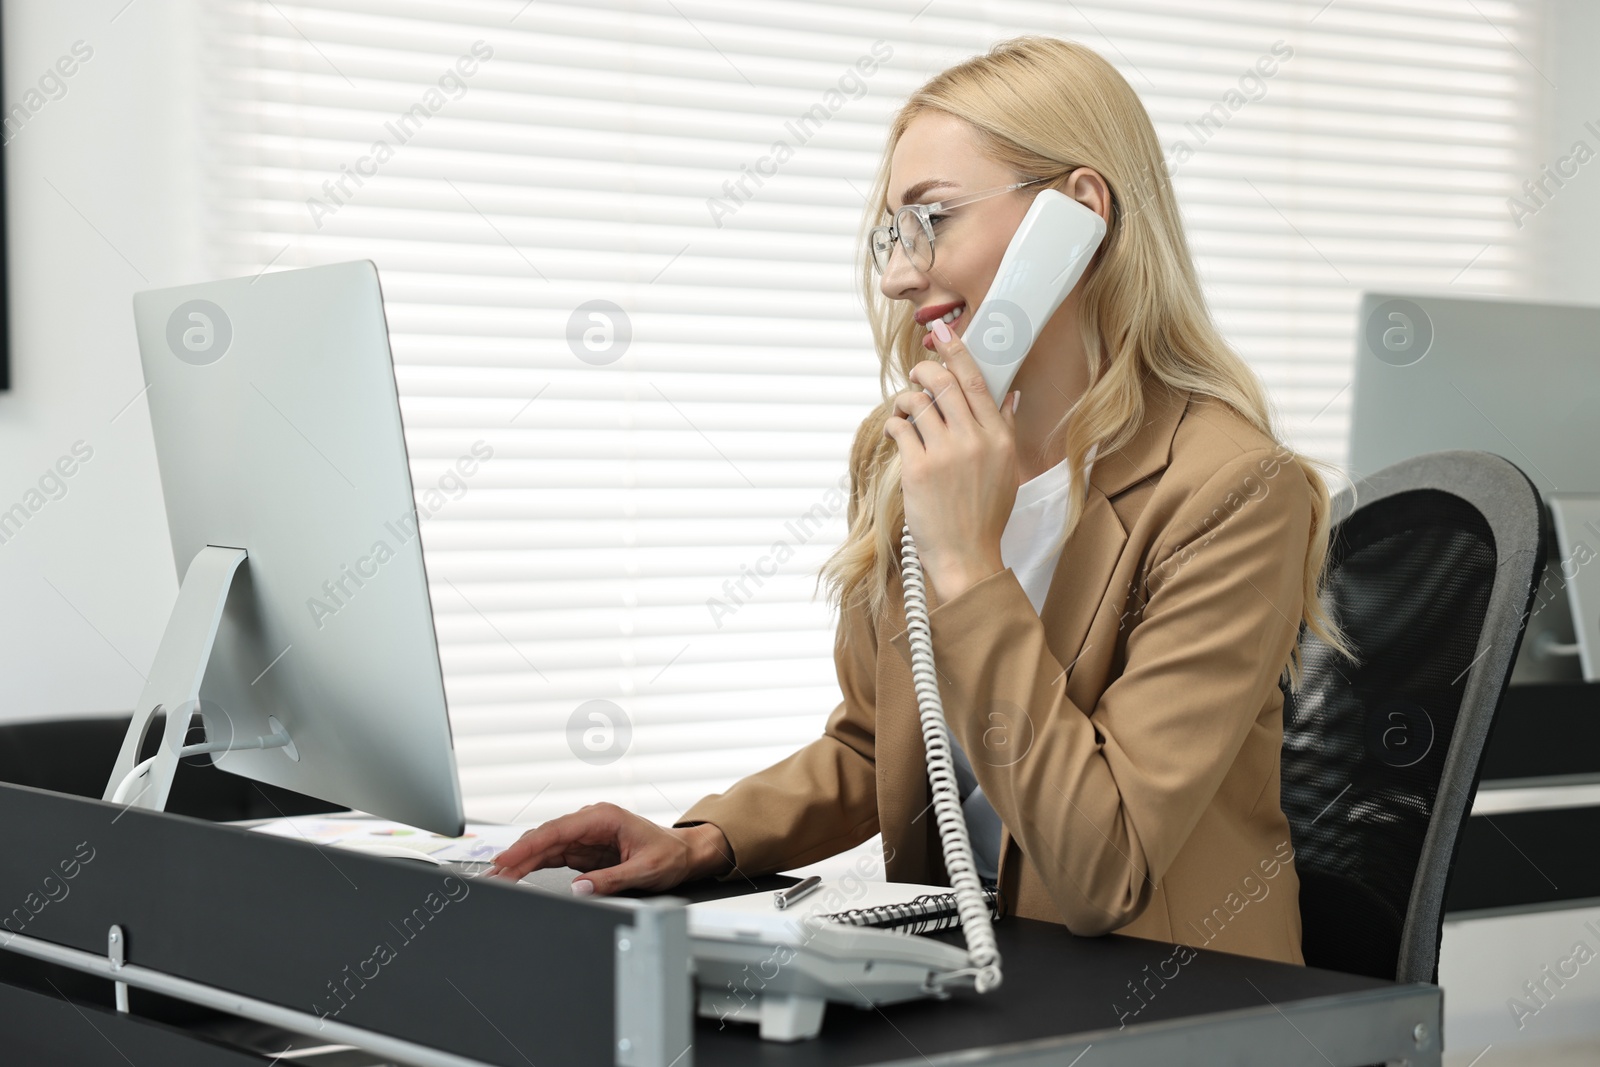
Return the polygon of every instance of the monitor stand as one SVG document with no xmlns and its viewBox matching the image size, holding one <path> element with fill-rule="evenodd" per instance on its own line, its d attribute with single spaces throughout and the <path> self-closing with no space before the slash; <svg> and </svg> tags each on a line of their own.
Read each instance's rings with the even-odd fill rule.
<svg viewBox="0 0 1600 1067">
<path fill-rule="evenodd" d="M 190 563 L 102 799 L 152 810 L 164 810 L 180 757 L 244 749 L 284 747 L 291 759 L 299 759 L 289 734 L 275 717 L 268 718 L 273 732 L 265 737 L 183 745 L 193 712 L 199 709 L 200 686 L 211 655 L 227 596 L 239 567 L 248 558 L 245 549 L 207 545 Z M 163 740 L 155 756 L 140 763 L 137 759 L 152 719 L 159 711 L 166 714 Z"/>
<path fill-rule="evenodd" d="M 1578 656 L 1584 681 L 1600 682 L 1600 579 L 1600 567 L 1593 565 L 1600 553 L 1590 542 L 1600 547 L 1600 495 L 1560 493 L 1548 497 L 1557 537 L 1559 559 L 1551 561 L 1557 586 L 1564 590 L 1571 605 L 1574 641 L 1568 644 L 1547 641 L 1535 650 L 1547 656 Z"/>
</svg>

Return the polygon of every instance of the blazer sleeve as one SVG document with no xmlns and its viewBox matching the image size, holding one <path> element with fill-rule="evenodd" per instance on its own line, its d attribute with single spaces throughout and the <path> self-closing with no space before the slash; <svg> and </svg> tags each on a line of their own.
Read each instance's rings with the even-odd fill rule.
<svg viewBox="0 0 1600 1067">
<path fill-rule="evenodd" d="M 708 822 L 720 827 L 731 845 L 735 867 L 720 880 L 770 873 L 818 861 L 860 844 L 879 831 L 876 791 L 875 738 L 876 634 L 868 608 L 863 604 L 842 612 L 835 636 L 834 659 L 843 698 L 830 713 L 821 736 L 782 761 L 735 782 L 726 792 L 705 797 L 682 814 L 675 827 Z"/>
<path fill-rule="evenodd" d="M 1235 456 L 1175 511 L 1156 543 L 1147 571 L 1150 594 L 1127 637 L 1125 665 L 1091 708 L 1080 707 L 1066 696 L 1063 665 L 1051 654 L 1042 621 L 1010 568 L 988 576 L 930 612 L 930 628 L 950 729 L 968 754 L 985 794 L 1046 883 L 1066 926 L 1079 935 L 1119 929 L 1138 916 L 1213 798 L 1283 671 L 1299 629 L 1311 511 L 1310 488 L 1298 467 L 1263 449 Z M 998 703 L 1024 709 L 1033 739 L 1024 756 L 984 760 L 985 736 L 993 727 L 979 711 Z M 1274 455 L 1281 465 L 1274 478 L 1261 477 Z M 892 642 L 910 657 L 903 631 Z"/>
</svg>

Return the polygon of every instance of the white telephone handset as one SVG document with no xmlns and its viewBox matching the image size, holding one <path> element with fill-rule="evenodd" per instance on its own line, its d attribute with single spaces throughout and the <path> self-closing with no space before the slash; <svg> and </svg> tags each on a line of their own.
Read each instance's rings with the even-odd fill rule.
<svg viewBox="0 0 1600 1067">
<path fill-rule="evenodd" d="M 767 893 L 739 899 L 728 910 L 717 904 L 692 904 L 690 926 L 699 986 L 698 1012 L 707 1017 L 734 1017 L 748 1001 L 759 1007 L 743 1019 L 760 1022 L 762 1038 L 791 1041 L 818 1034 L 827 1000 L 867 1007 L 923 996 L 947 996 L 949 987 L 970 977 L 981 994 L 1001 982 L 1000 959 L 962 811 L 935 670 L 922 569 L 908 525 L 902 532 L 902 578 L 909 645 L 936 823 L 967 949 L 902 933 L 830 923 L 806 923 L 806 932 L 778 930 L 783 912 L 772 912 Z M 1008 246 L 989 292 L 962 335 L 997 403 L 1002 402 L 1036 337 L 1081 277 L 1105 235 L 1105 223 L 1097 214 L 1060 192 L 1040 190 Z"/>
<path fill-rule="evenodd" d="M 1105 222 L 1097 213 L 1054 189 L 1039 190 L 1006 250 L 991 287 L 962 335 L 964 344 L 973 355 L 997 404 L 1002 402 L 1035 339 L 1084 273 L 1106 232 Z"/>
</svg>

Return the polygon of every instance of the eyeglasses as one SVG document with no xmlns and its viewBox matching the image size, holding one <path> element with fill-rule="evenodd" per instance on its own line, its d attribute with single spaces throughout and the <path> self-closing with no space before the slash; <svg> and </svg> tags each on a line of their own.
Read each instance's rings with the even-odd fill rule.
<svg viewBox="0 0 1600 1067">
<path fill-rule="evenodd" d="M 933 219 L 955 208 L 1051 179 L 1035 178 L 928 204 L 905 205 L 895 213 L 893 225 L 874 227 L 869 234 L 869 245 L 874 268 L 879 275 L 886 271 L 895 243 L 901 244 L 916 270 L 926 271 L 932 268 L 934 253 Z"/>
</svg>

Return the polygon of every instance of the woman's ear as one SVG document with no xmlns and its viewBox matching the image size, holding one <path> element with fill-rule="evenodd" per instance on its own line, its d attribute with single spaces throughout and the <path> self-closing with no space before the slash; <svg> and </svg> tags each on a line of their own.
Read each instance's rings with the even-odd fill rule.
<svg viewBox="0 0 1600 1067">
<path fill-rule="evenodd" d="M 1081 167 L 1071 172 L 1065 187 L 1061 190 L 1098 214 L 1109 226 L 1112 200 L 1109 187 L 1104 178 L 1094 169 L 1087 167 Z"/>
</svg>

